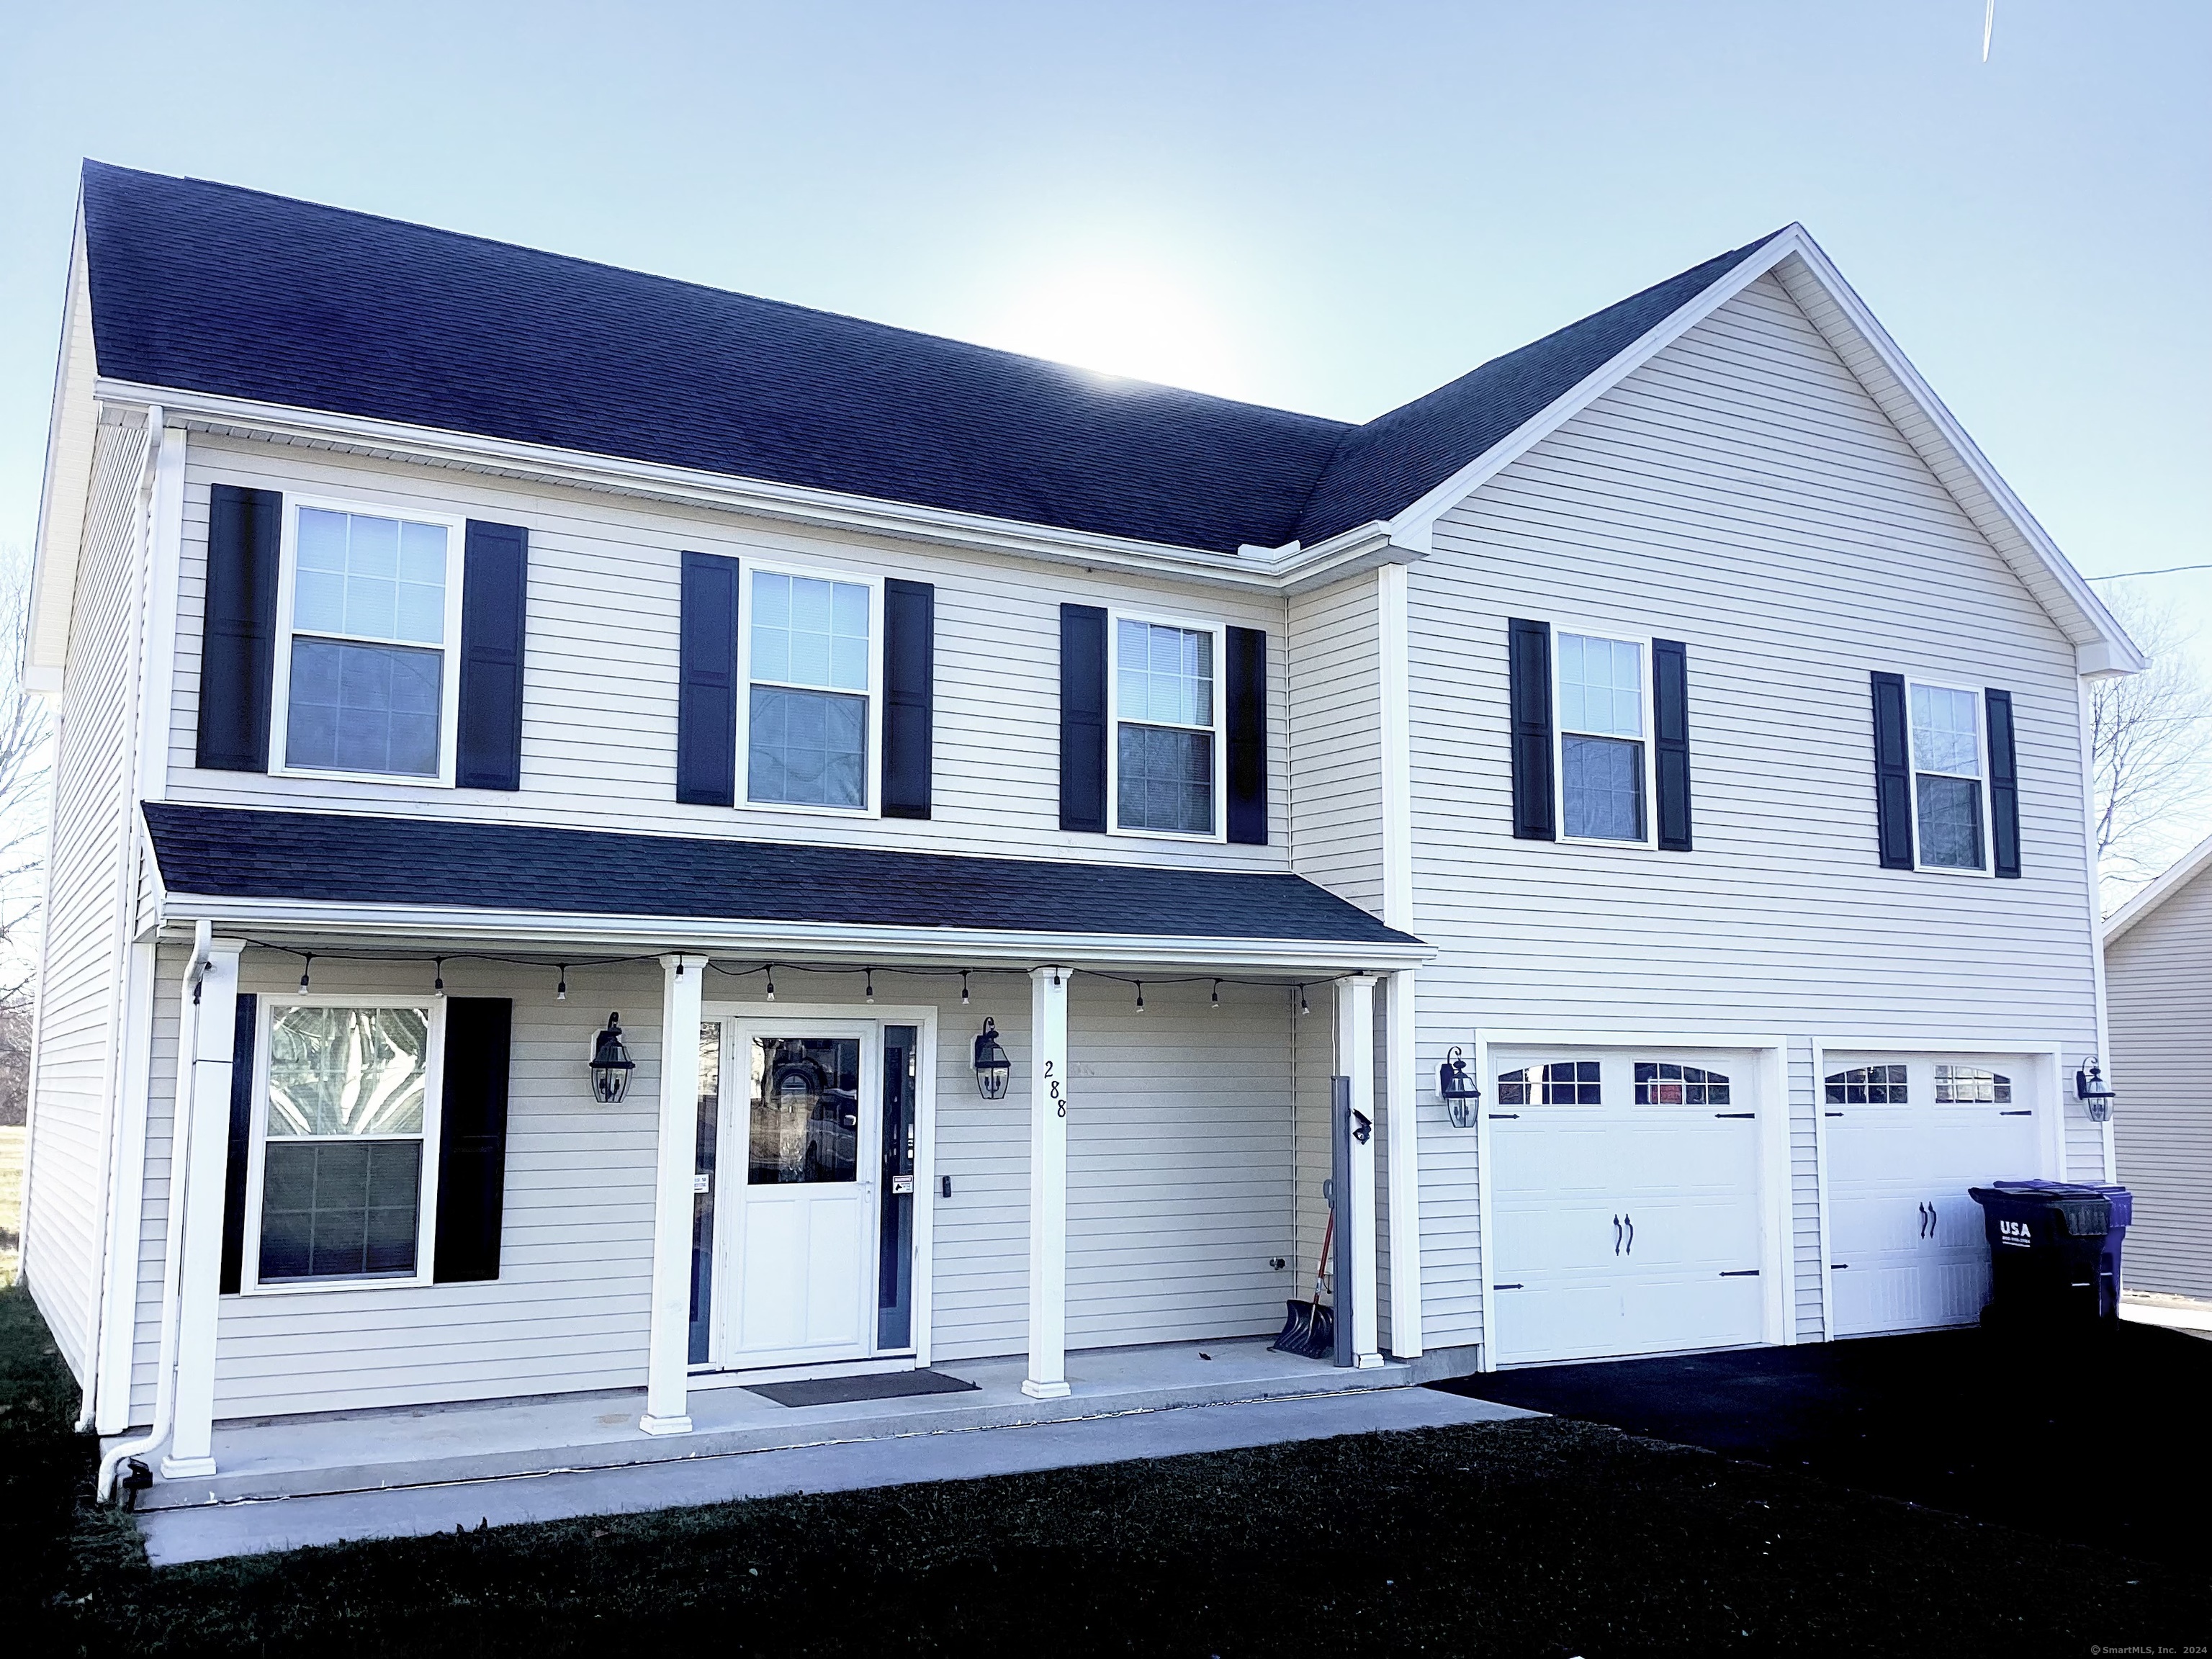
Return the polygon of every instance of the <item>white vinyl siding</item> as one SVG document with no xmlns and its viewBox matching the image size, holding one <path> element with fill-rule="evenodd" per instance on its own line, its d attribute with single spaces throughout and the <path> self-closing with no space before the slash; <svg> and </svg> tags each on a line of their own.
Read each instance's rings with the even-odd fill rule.
<svg viewBox="0 0 2212 1659">
<path fill-rule="evenodd" d="M 1088 860 L 1277 870 L 1289 867 L 1284 651 L 1269 650 L 1271 846 L 1194 839 L 1076 836 L 1059 830 L 1059 606 L 1063 601 L 1176 617 L 1192 608 L 1188 592 L 1136 578 L 885 541 L 815 535 L 761 520 L 579 490 L 520 485 L 460 471 L 375 462 L 228 438 L 194 443 L 186 483 L 177 674 L 171 712 L 171 799 L 196 804 L 276 806 L 781 841 L 821 840 L 919 850 L 1076 856 Z M 280 777 L 193 769 L 210 483 L 216 482 L 358 501 L 398 514 L 447 514 L 526 526 L 530 536 L 520 791 L 458 791 L 403 780 Z M 753 805 L 737 811 L 675 800 L 680 555 L 685 549 L 735 556 L 745 569 L 797 570 L 873 583 L 894 575 L 936 585 L 933 816 L 922 821 Z M 1263 628 L 1280 644 L 1287 607 L 1273 594 L 1208 594 L 1205 611 L 1223 624 Z"/>
<path fill-rule="evenodd" d="M 2212 1298 L 2212 868 L 2207 868 L 2169 896 L 2113 941 L 2106 952 L 2111 1048 L 2106 1073 L 2118 1095 L 2112 1120 L 2118 1179 L 2135 1193 L 2134 1223 L 2124 1245 L 2124 1277 L 2131 1288 Z"/>
<path fill-rule="evenodd" d="M 1291 844 L 1297 873 L 1378 915 L 1382 905 L 1382 765 L 1377 592 L 1374 580 L 1354 579 L 1291 599 L 1287 653 L 1290 660 Z"/>
<path fill-rule="evenodd" d="M 131 571 L 145 429 L 103 422 L 97 429 L 69 653 L 56 726 L 44 950 L 30 1118 L 28 1210 L 24 1224 L 26 1278 L 62 1353 L 80 1381 L 86 1376 L 102 1251 L 99 1231 L 110 1104 L 121 1069 L 112 1030 L 121 986 L 119 949 L 127 890 L 120 884 L 126 853 L 124 792 L 131 775 L 131 657 L 137 648 L 137 586 Z"/>
<path fill-rule="evenodd" d="M 1819 1295 L 1811 1082 L 1803 1039 L 1840 1034 L 2094 1047 L 2096 1022 L 2073 648 L 1776 282 L 1758 282 L 1443 516 L 1431 556 L 1409 569 L 1416 930 L 1443 953 L 1421 970 L 1420 1074 L 1474 1028 L 1791 1033 L 1792 1221 L 1802 1335 Z M 1662 856 L 1592 845 L 1569 866 L 1553 847 L 1511 838 L 1505 618 L 1569 615 L 1592 631 L 1680 638 L 1686 643 L 1697 852 Z M 1895 882 L 1878 867 L 1867 675 L 1875 668 L 2009 688 L 2015 700 L 2024 878 L 2016 883 Z M 1450 1129 L 1426 1091 L 1420 1140 L 1427 1346 L 1476 1341 L 1474 1135 Z M 2093 1179 L 2101 1166 L 2101 1137 L 2069 1107 L 2066 1141 L 2071 1173 Z"/>
</svg>

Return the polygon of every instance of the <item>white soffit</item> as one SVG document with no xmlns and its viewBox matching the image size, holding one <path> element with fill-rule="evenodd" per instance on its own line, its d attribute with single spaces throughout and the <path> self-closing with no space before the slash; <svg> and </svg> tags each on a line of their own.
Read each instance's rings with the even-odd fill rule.
<svg viewBox="0 0 2212 1659">
<path fill-rule="evenodd" d="M 27 689 L 40 692 L 59 691 L 66 660 L 76 579 L 91 479 L 98 416 L 94 393 L 97 370 L 82 198 L 73 234 L 62 335 L 55 379 L 31 584 L 31 605 L 21 665 Z"/>
</svg>

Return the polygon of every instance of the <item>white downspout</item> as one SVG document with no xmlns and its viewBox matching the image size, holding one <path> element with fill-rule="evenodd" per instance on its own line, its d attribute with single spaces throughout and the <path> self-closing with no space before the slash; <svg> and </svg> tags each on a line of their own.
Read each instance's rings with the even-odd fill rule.
<svg viewBox="0 0 2212 1659">
<path fill-rule="evenodd" d="M 203 919 L 197 924 L 192 953 L 184 975 L 178 1087 L 173 1116 L 163 1270 L 161 1331 L 154 1419 L 147 1433 L 137 1439 L 119 1442 L 105 1451 L 99 1467 L 95 1494 L 103 1502 L 111 1496 L 118 1468 L 126 1459 L 142 1456 L 166 1443 L 173 1427 L 181 1300 L 181 1246 L 185 1212 L 185 1173 L 196 1091 L 190 1085 L 196 1073 L 199 1022 L 196 1012 L 201 980 L 207 969 L 212 937 L 212 922 Z"/>
</svg>

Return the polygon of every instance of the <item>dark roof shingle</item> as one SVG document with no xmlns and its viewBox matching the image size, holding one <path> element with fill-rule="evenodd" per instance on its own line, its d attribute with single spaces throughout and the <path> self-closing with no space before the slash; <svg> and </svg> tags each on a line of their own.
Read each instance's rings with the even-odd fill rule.
<svg viewBox="0 0 2212 1659">
<path fill-rule="evenodd" d="M 146 803 L 143 811 L 164 886 L 172 893 L 213 897 L 456 908 L 495 911 L 1091 934 L 1403 945 L 1417 941 L 1301 878 L 1288 874 L 1175 869 L 629 834 L 531 826 Z"/>
<path fill-rule="evenodd" d="M 1748 256 L 1757 242 L 1702 264 L 1361 426 L 1091 373 L 1043 360 L 293 198 L 86 161 L 83 198 L 98 372 L 112 379 L 568 449 L 1221 553 L 1325 537 L 1401 511 Z"/>
</svg>

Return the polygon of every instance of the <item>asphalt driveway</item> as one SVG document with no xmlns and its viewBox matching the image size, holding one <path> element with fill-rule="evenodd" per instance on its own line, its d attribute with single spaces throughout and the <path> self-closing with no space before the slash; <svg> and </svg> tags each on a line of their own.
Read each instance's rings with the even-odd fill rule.
<svg viewBox="0 0 2212 1659">
<path fill-rule="evenodd" d="M 2202 1423 L 2212 1391 L 2212 1344 L 2175 1331 L 2126 1324 L 2094 1336 L 2007 1341 L 1972 1329 L 1672 1358 L 1544 1367 L 1474 1376 L 1432 1386 L 1716 1451 L 1745 1462 L 1808 1472 L 1833 1483 L 2069 1541 L 2200 1569 L 2212 1556 L 2212 1517 L 2203 1499 L 2212 1476 L 2212 1442 Z"/>
</svg>

